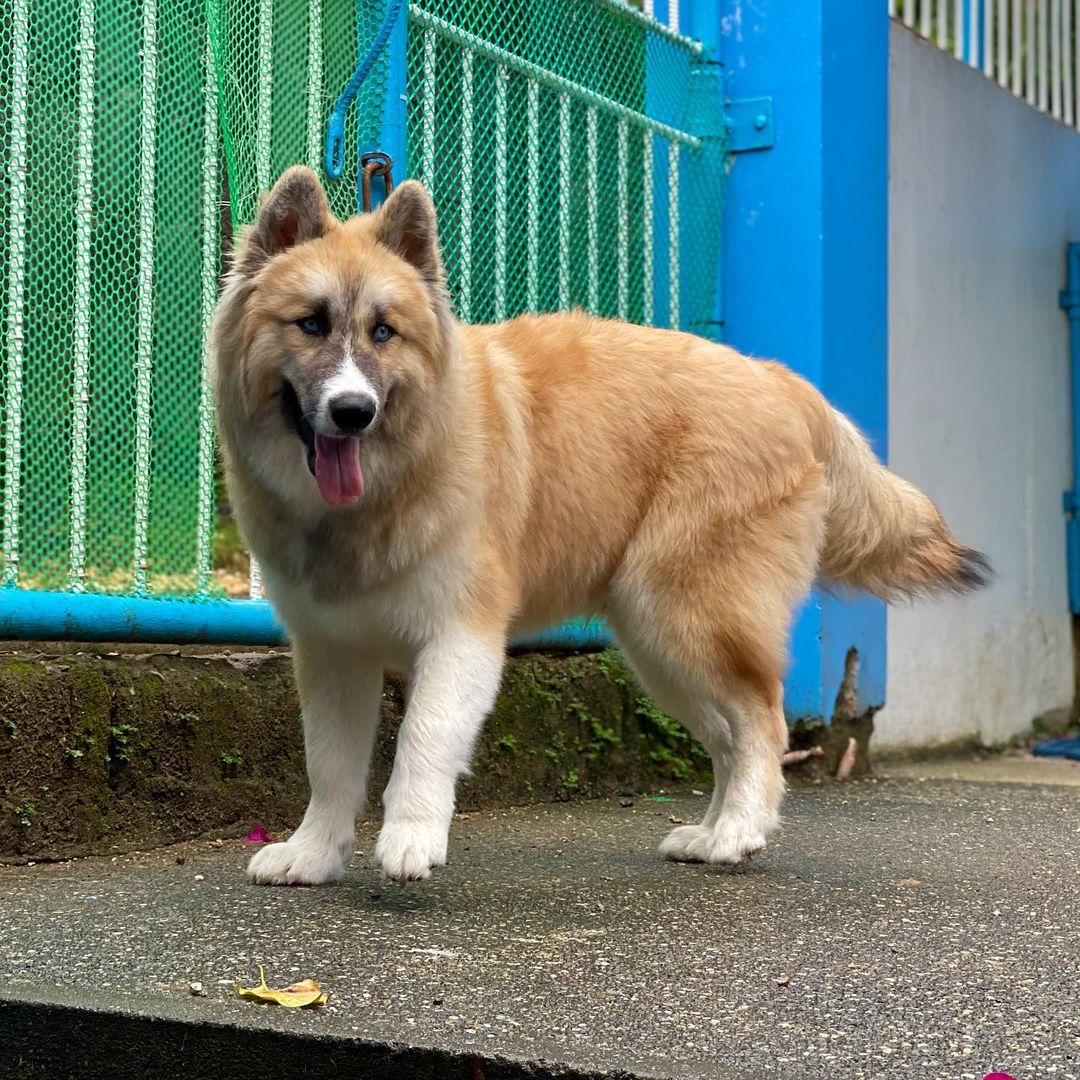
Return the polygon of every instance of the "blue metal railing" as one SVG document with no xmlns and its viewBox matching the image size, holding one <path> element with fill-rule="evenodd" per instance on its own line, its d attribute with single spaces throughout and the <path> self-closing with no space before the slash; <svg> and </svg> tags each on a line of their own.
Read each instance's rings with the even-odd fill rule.
<svg viewBox="0 0 1080 1080">
<path fill-rule="evenodd" d="M 16 588 L 0 588 L 0 640 L 69 640 L 91 642 L 112 642 L 287 645 L 287 636 L 268 602 L 261 600 L 229 599 L 196 600 L 23 590 Z M 511 642 L 515 649 L 600 649 L 611 645 L 611 634 L 601 620 L 577 620 L 543 631 L 522 636 Z"/>
</svg>

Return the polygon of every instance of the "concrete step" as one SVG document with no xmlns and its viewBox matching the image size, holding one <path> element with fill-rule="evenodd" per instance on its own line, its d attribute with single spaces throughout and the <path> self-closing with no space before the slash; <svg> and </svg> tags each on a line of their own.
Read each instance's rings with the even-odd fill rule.
<svg viewBox="0 0 1080 1080">
<path fill-rule="evenodd" d="M 1020 1077 L 1080 1077 L 1080 818 L 1075 787 L 904 779 L 799 787 L 788 798 L 785 829 L 771 848 L 744 867 L 725 869 L 663 863 L 654 848 L 674 819 L 696 820 L 707 799 L 683 792 L 670 802 L 609 800 L 479 812 L 454 823 L 450 864 L 424 883 L 385 885 L 363 863 L 374 842 L 374 824 L 358 830 L 360 852 L 343 883 L 320 889 L 263 889 L 247 885 L 241 871 L 249 850 L 239 841 L 190 843 L 144 854 L 0 869 L 0 1076 L 306 1076 L 504 1078 L 886 1077 L 981 1077 L 995 1069 Z M 273 986 L 313 976 L 333 997 L 321 1010 L 285 1011 L 240 1000 L 235 984 L 253 982 L 262 963 Z M 190 996 L 192 981 L 204 983 L 207 997 Z"/>
</svg>

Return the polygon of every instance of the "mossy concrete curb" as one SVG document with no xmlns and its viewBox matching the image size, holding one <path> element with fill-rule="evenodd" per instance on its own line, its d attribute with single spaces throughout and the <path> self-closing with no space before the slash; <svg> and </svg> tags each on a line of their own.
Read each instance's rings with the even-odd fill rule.
<svg viewBox="0 0 1080 1080">
<path fill-rule="evenodd" d="M 259 823 L 273 829 L 297 824 L 307 796 L 299 712 L 287 653 L 123 652 L 25 647 L 0 656 L 0 859 L 53 859 L 136 850 L 210 834 L 230 835 Z M 656 711 L 634 683 L 617 652 L 592 655 L 524 655 L 509 659 L 498 704 L 478 747 L 473 773 L 461 786 L 462 809 L 657 789 L 676 781 L 706 784 L 710 769 L 703 752 L 678 724 Z M 402 683 L 388 679 L 372 786 L 372 805 L 386 783 L 403 702 Z"/>
</svg>

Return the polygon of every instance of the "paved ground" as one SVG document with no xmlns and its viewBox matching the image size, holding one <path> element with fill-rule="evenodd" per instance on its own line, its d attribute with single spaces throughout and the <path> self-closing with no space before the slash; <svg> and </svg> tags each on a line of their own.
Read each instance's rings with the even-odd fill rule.
<svg viewBox="0 0 1080 1080">
<path fill-rule="evenodd" d="M 325 889 L 269 890 L 245 884 L 243 844 L 190 844 L 146 855 L 0 870 L 0 1075 L 46 1076 L 51 1045 L 90 1072 L 106 1055 L 123 1075 L 152 1075 L 155 1048 L 168 1044 L 174 1075 L 228 1075 L 248 1058 L 248 1075 L 275 1076 L 300 1053 L 310 1075 L 333 1075 L 347 1063 L 350 1076 L 493 1077 L 556 1074 L 649 1077 L 861 1077 L 978 1078 L 996 1069 L 1022 1080 L 1080 1077 L 1080 795 L 1074 787 L 903 779 L 798 788 L 789 799 L 784 833 L 770 851 L 734 872 L 665 864 L 653 852 L 671 817 L 691 820 L 703 810 L 703 797 L 560 805 L 475 815 L 455 823 L 450 865 L 425 884 L 384 887 L 358 858 L 344 883 Z M 273 984 L 314 976 L 334 997 L 322 1011 L 293 1012 L 246 1003 L 235 997 L 235 982 L 252 982 L 260 962 Z M 365 825 L 358 846 L 370 852 L 374 833 Z M 192 980 L 204 982 L 208 997 L 189 996 Z"/>
</svg>

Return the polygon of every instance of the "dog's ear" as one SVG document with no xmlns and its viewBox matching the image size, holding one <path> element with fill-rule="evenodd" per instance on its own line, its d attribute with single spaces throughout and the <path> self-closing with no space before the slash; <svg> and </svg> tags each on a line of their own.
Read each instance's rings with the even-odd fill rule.
<svg viewBox="0 0 1080 1080">
<path fill-rule="evenodd" d="M 396 188 L 374 215 L 374 236 L 377 241 L 389 248 L 417 269 L 427 281 L 434 284 L 442 282 L 443 273 L 438 238 L 435 207 L 430 195 L 419 181 L 408 180 Z"/>
<path fill-rule="evenodd" d="M 283 174 L 262 202 L 254 223 L 239 243 L 235 266 L 244 275 L 254 274 L 273 256 L 298 244 L 324 235 L 334 222 L 323 187 L 315 173 L 305 166 L 293 166 Z"/>
</svg>

